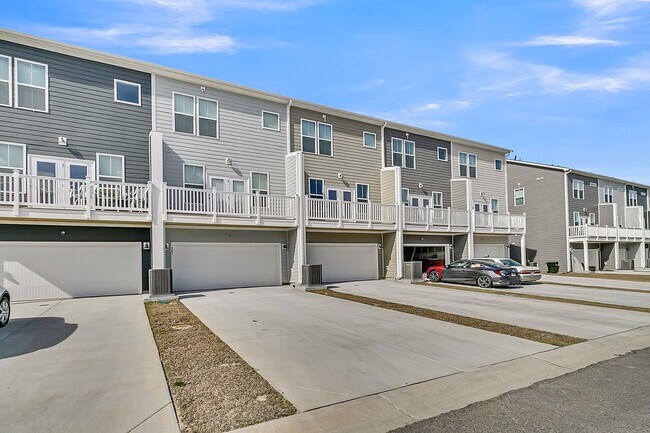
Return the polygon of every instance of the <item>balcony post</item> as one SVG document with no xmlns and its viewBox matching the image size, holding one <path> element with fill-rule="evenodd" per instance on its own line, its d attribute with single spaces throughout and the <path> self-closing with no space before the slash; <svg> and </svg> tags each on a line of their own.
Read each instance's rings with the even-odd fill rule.
<svg viewBox="0 0 650 433">
<path fill-rule="evenodd" d="M 509 212 L 507 212 L 507 232 L 510 233 L 511 233 L 511 213 Z M 524 263 L 523 263 L 524 265 L 526 264 Z"/>
<path fill-rule="evenodd" d="M 452 216 L 451 208 L 449 207 L 448 206 L 447 211 L 448 221 L 447 228 L 449 232 L 451 231 L 452 221 L 451 222 Z"/>
<path fill-rule="evenodd" d="M 85 181 L 85 196 L 86 218 L 89 219 L 91 218 L 92 205 L 93 193 L 92 195 L 93 184 L 92 180 L 90 176 L 86 176 Z"/>
<path fill-rule="evenodd" d="M 262 224 L 261 223 L 261 213 L 260 196 L 260 192 L 258 191 L 256 191 L 255 199 L 256 201 L 256 220 L 258 225 Z"/>
<path fill-rule="evenodd" d="M 424 210 L 425 210 L 426 222 L 426 231 L 429 231 L 430 229 L 430 224 L 431 216 L 430 214 L 431 208 L 427 206 Z"/>
<path fill-rule="evenodd" d="M 13 182 L 13 210 L 14 216 L 19 216 L 20 210 L 20 174 L 19 170 L 13 170 L 12 178 Z"/>
<path fill-rule="evenodd" d="M 614 269 L 617 270 L 621 268 L 620 263 L 620 244 L 618 240 L 619 239 L 617 239 L 614 244 L 614 258 L 615 264 Z"/>
<path fill-rule="evenodd" d="M 163 181 L 162 186 L 162 221 L 166 221 L 167 219 L 168 198 L 168 194 L 167 183 Z"/>
<path fill-rule="evenodd" d="M 216 187 L 213 187 L 211 197 L 212 197 L 213 217 L 213 223 L 217 223 L 218 217 L 217 195 L 217 191 Z"/>
<path fill-rule="evenodd" d="M 342 200 L 337 200 L 338 221 L 338 226 L 339 228 L 342 227 L 342 208 L 343 208 L 342 204 Z"/>
<path fill-rule="evenodd" d="M 527 249 L 526 240 L 526 235 L 522 233 L 520 245 L 521 255 L 520 259 L 522 264 L 525 266 L 527 265 L 527 259 L 526 254 L 527 256 L 526 247 Z"/>
<path fill-rule="evenodd" d="M 368 219 L 368 229 L 372 229 L 372 224 L 373 220 L 372 215 L 372 204 L 370 200 L 366 204 L 368 209 L 367 213 Z"/>
<path fill-rule="evenodd" d="M 152 193 L 152 185 L 153 185 L 151 181 L 148 181 L 147 184 L 148 185 L 147 189 L 147 193 L 146 198 L 147 196 L 146 204 L 147 202 L 148 221 L 152 221 L 152 209 L 151 205 Z"/>
<path fill-rule="evenodd" d="M 583 243 L 583 256 L 584 270 L 589 273 L 589 245 L 588 240 L 584 240 Z"/>
<path fill-rule="evenodd" d="M 490 231 L 493 232 L 494 232 L 494 213 L 492 212 L 491 211 L 489 215 L 490 227 Z"/>
</svg>

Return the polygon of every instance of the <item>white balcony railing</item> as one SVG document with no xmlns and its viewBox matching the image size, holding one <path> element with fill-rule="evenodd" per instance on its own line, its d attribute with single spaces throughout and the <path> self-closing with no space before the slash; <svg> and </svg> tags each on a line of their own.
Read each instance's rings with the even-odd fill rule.
<svg viewBox="0 0 650 433">
<path fill-rule="evenodd" d="M 89 179 L 73 179 L 16 174 L 0 174 L 0 205 L 12 205 L 17 216 L 21 207 L 38 208 L 45 208 L 63 210 L 85 210 L 89 217 L 91 212 L 96 210 L 107 211 L 120 211 L 146 213 L 150 212 L 150 188 L 148 184 L 141 184 L 97 181 Z"/>
<path fill-rule="evenodd" d="M 478 212 L 474 211 L 474 229 L 477 231 L 483 231 L 510 232 L 514 231 L 518 232 L 525 231 L 526 227 L 526 219 L 524 214 L 497 213 L 483 212 Z"/>
<path fill-rule="evenodd" d="M 406 225 L 420 226 L 424 226 L 430 229 L 443 229 L 451 230 L 452 228 L 469 229 L 469 213 L 466 211 L 454 210 L 449 208 L 445 209 L 422 207 L 416 207 L 404 206 L 404 221 Z"/>
<path fill-rule="evenodd" d="M 225 217 L 267 219 L 273 219 L 296 220 L 296 198 L 287 196 L 232 192 L 222 192 L 215 189 L 199 189 L 165 186 L 165 208 L 167 213 L 192 214 L 213 216 L 214 218 Z"/>
<path fill-rule="evenodd" d="M 612 241 L 619 240 L 641 241 L 644 237 L 644 229 L 640 228 L 626 227 L 615 227 L 591 225 L 580 225 L 578 226 L 569 226 L 569 237 L 572 238 L 590 240 L 608 240 Z"/>
<path fill-rule="evenodd" d="M 306 205 L 307 220 L 328 221 L 343 223 L 385 224 L 389 225 L 396 224 L 397 218 L 397 205 L 393 205 L 363 202 L 349 202 L 345 201 L 307 198 Z"/>
</svg>

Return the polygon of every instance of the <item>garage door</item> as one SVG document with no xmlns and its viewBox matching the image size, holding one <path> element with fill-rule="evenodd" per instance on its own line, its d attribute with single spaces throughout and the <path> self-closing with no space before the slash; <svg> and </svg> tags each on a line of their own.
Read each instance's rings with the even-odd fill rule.
<svg viewBox="0 0 650 433">
<path fill-rule="evenodd" d="M 378 244 L 355 244 L 333 243 L 331 244 L 307 244 L 307 262 L 310 264 L 322 264 L 323 268 L 323 282 L 333 282 L 378 279 Z"/>
<path fill-rule="evenodd" d="M 140 243 L 108 243 L 62 242 L 1 242 L 0 247 L 0 268 L 2 272 L 0 282 L 10 291 L 13 300 L 27 300 L 129 294 L 142 294 L 142 264 Z"/>
<path fill-rule="evenodd" d="M 174 291 L 202 290 L 207 289 L 282 285 L 281 256 L 281 244 L 208 243 L 194 243 L 172 243 L 172 262 Z"/>
<path fill-rule="evenodd" d="M 502 258 L 507 257 L 505 253 L 505 245 L 501 244 L 475 244 L 475 258 L 486 258 L 484 257 Z"/>
</svg>

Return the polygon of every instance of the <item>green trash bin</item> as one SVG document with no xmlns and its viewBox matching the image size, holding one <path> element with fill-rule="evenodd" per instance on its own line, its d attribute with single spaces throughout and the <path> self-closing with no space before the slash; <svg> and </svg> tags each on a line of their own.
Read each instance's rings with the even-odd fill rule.
<svg viewBox="0 0 650 433">
<path fill-rule="evenodd" d="M 546 262 L 548 270 L 548 273 L 558 273 L 559 271 L 559 262 Z"/>
</svg>

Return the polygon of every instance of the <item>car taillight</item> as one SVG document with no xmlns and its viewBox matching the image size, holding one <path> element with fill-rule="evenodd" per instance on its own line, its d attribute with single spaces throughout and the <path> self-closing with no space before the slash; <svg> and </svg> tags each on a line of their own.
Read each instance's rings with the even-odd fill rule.
<svg viewBox="0 0 650 433">
<path fill-rule="evenodd" d="M 494 270 L 493 272 L 498 275 L 502 275 L 502 271 L 500 270 Z"/>
<path fill-rule="evenodd" d="M 523 271 L 518 272 L 521 274 L 531 274 L 531 271 L 521 270 Z"/>
</svg>

